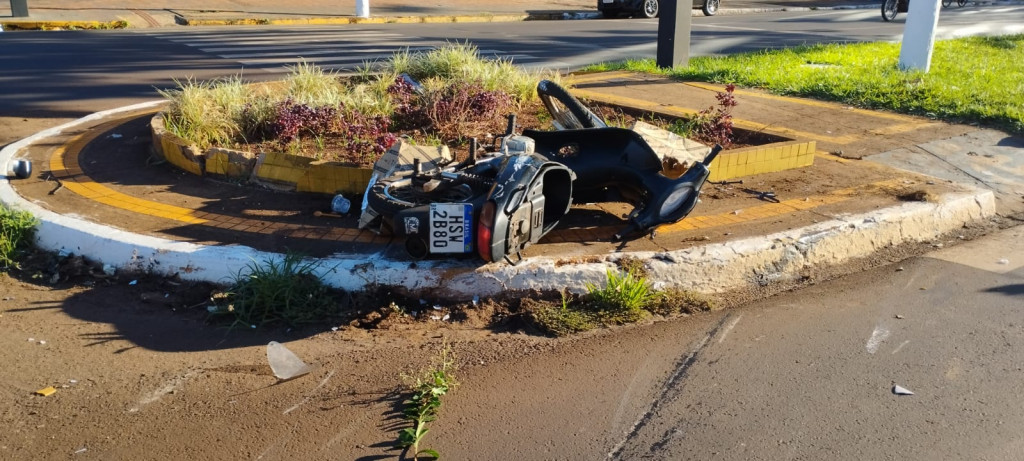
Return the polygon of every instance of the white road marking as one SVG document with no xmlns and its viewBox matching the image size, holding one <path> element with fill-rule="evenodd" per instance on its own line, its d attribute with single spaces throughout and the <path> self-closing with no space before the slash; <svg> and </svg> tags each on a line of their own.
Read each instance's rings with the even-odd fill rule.
<svg viewBox="0 0 1024 461">
<path fill-rule="evenodd" d="M 889 337 L 890 331 L 885 327 L 881 325 L 876 326 L 865 346 L 868 353 L 872 354 L 876 353 L 883 341 Z"/>
<path fill-rule="evenodd" d="M 909 340 L 905 340 L 905 341 L 895 348 L 892 352 L 893 355 L 897 353 L 905 346 L 911 341 Z"/>
<path fill-rule="evenodd" d="M 725 327 L 719 336 L 717 343 L 720 344 L 724 341 L 726 337 L 742 318 L 742 314 L 734 319 L 728 324 Z"/>
</svg>

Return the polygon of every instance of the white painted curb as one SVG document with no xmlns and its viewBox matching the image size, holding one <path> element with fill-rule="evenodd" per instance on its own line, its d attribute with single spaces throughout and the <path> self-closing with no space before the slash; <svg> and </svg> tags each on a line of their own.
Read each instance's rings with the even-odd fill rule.
<svg viewBox="0 0 1024 461">
<path fill-rule="evenodd" d="M 801 228 L 768 235 L 665 252 L 637 252 L 628 254 L 646 262 L 655 288 L 675 287 L 709 293 L 797 278 L 805 269 L 842 263 L 899 243 L 926 241 L 975 221 L 995 215 L 995 200 L 992 191 L 977 191 L 943 195 L 938 203 L 913 202 L 871 212 L 839 218 Z M 357 291 L 371 285 L 401 286 L 413 291 L 467 299 L 475 295 L 492 296 L 507 290 L 570 290 L 583 292 L 587 282 L 598 284 L 605 280 L 607 270 L 615 267 L 614 262 L 627 253 L 611 253 L 598 262 L 560 264 L 558 258 L 532 257 L 515 266 L 499 263 L 480 266 L 478 261 L 396 261 L 379 254 L 333 255 L 319 260 L 318 273 L 333 287 Z M 206 246 L 141 235 L 75 217 L 58 214 L 22 198 L 6 179 L 0 183 L 0 199 L 6 206 L 29 211 L 41 220 L 37 244 L 46 250 L 71 252 L 115 267 L 164 275 L 178 274 L 182 279 L 226 283 L 252 263 L 284 258 L 282 254 L 259 251 L 242 245 Z M 92 121 L 127 112 L 154 107 L 163 101 L 155 101 L 94 114 L 18 141 L 0 151 L 0 165 L 7 165 L 22 149 L 39 140 Z"/>
</svg>

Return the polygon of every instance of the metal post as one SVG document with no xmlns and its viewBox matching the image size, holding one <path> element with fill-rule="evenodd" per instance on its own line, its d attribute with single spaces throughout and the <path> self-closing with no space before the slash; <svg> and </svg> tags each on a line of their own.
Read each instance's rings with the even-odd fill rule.
<svg viewBox="0 0 1024 461">
<path fill-rule="evenodd" d="M 11 0 L 10 5 L 11 3 L 12 17 L 28 17 L 29 15 L 27 4 L 27 0 Z"/>
<path fill-rule="evenodd" d="M 356 16 L 362 18 L 370 18 L 370 11 L 369 0 L 356 0 Z"/>
<path fill-rule="evenodd" d="M 691 11 L 689 0 L 685 1 L 683 7 L 678 6 L 678 0 L 662 0 L 660 4 L 660 14 L 658 26 L 657 56 L 656 63 L 659 68 L 686 67 L 688 63 L 691 27 Z"/>
<path fill-rule="evenodd" d="M 927 73 L 930 67 L 930 61 L 934 47 L 935 37 L 940 8 L 940 0 L 915 0 L 910 2 L 900 52 L 899 67 L 904 70 L 920 70 Z"/>
</svg>

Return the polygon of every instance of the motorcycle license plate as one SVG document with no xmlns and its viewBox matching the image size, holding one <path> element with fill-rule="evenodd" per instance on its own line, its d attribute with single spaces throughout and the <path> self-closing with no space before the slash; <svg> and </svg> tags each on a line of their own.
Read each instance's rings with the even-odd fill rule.
<svg viewBox="0 0 1024 461">
<path fill-rule="evenodd" d="M 430 207 L 429 226 L 429 252 L 434 253 L 468 253 L 472 251 L 472 205 L 467 203 L 432 203 Z"/>
</svg>

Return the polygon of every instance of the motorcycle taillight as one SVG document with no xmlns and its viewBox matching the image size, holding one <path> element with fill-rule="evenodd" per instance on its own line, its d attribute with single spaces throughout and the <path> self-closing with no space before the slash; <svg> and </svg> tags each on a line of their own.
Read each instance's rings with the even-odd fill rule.
<svg viewBox="0 0 1024 461">
<path fill-rule="evenodd" d="M 487 201 L 481 209 L 477 224 L 477 248 L 479 256 L 486 262 L 492 262 L 492 242 L 495 217 L 496 204 L 492 201 Z"/>
</svg>

